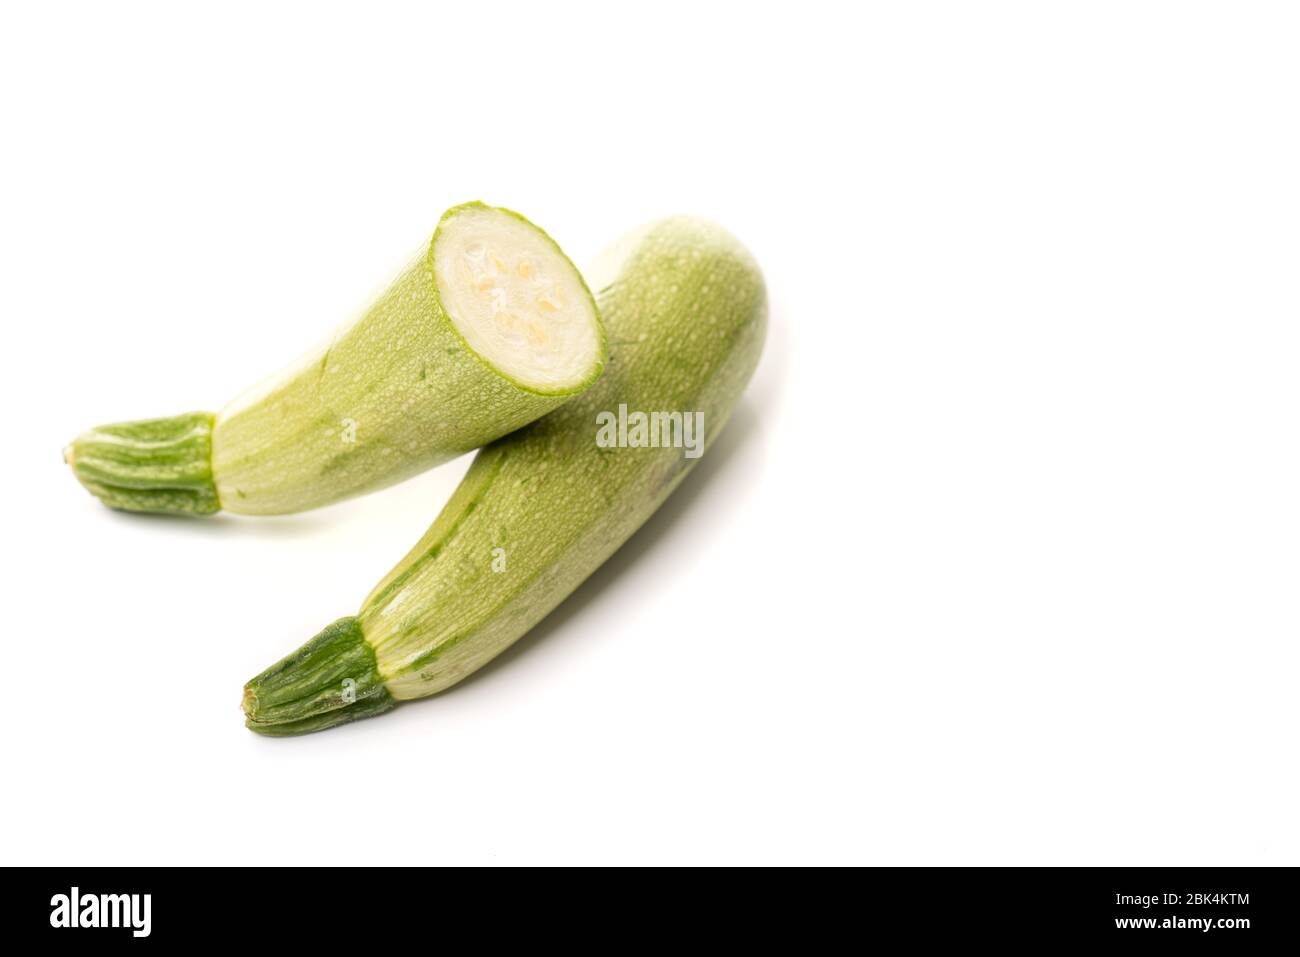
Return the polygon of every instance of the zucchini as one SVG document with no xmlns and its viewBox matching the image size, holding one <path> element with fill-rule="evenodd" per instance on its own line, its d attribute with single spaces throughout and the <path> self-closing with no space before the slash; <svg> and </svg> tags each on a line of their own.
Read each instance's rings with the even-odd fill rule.
<svg viewBox="0 0 1300 957">
<path fill-rule="evenodd" d="M 673 413 L 692 413 L 703 427 L 703 448 L 718 436 L 758 361 L 766 327 L 766 294 L 761 274 L 747 251 L 722 228 L 694 218 L 671 218 L 634 233 L 606 254 L 598 302 L 612 345 L 605 374 L 588 392 L 542 419 L 480 451 L 463 480 L 423 538 L 373 590 L 356 615 L 336 621 L 308 643 L 246 684 L 243 701 L 247 727 L 267 735 L 301 734 L 387 711 L 397 702 L 431 695 L 457 683 L 515 642 L 590 575 L 656 510 L 699 459 L 690 449 L 636 435 L 632 426 L 615 429 L 626 444 L 609 444 L 611 415 L 626 425 L 638 414 L 671 423 Z"/>
<path fill-rule="evenodd" d="M 253 515 L 284 514 L 321 506 L 390 485 L 526 425 L 590 386 L 603 369 L 605 342 L 590 290 L 566 256 L 542 230 L 512 211 L 469 203 L 445 212 L 429 244 L 360 318 L 286 371 L 250 389 L 216 415 L 201 413 L 103 426 L 79 436 L 64 453 L 78 480 L 110 507 L 134 511 L 209 514 L 222 510 Z"/>
</svg>

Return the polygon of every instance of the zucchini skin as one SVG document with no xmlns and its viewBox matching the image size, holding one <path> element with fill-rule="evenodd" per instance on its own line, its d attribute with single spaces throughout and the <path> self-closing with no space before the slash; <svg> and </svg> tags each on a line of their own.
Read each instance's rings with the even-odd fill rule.
<svg viewBox="0 0 1300 957">
<path fill-rule="evenodd" d="M 602 335 L 600 353 L 590 375 L 571 389 L 548 391 L 527 387 L 495 367 L 467 344 L 444 308 L 434 272 L 434 251 L 446 223 L 465 210 L 491 208 L 470 202 L 446 211 L 424 252 L 409 264 L 362 316 L 293 366 L 241 395 L 210 420 L 208 445 L 189 449 L 185 474 L 203 476 L 191 499 L 178 497 L 173 484 L 151 483 L 153 464 L 137 469 L 135 460 L 95 461 L 91 453 L 104 451 L 93 443 L 104 434 L 172 421 L 166 419 L 104 427 L 78 437 L 67 456 L 78 478 L 108 506 L 136 511 L 208 514 L 221 510 L 250 515 L 288 514 L 322 506 L 389 486 L 483 445 L 542 416 L 589 386 L 602 372 L 606 346 Z M 492 208 L 522 221 L 538 231 L 568 266 L 573 265 L 549 236 L 514 211 Z M 135 450 L 136 459 L 149 457 L 154 450 L 145 443 Z M 104 490 L 130 489 L 129 494 L 102 494 Z M 83 462 L 100 465 L 99 471 L 80 467 Z M 591 291 L 582 283 L 582 292 L 591 303 Z M 177 428 L 192 416 L 181 416 Z"/>
<path fill-rule="evenodd" d="M 611 348 L 604 375 L 589 391 L 550 415 L 480 450 L 464 479 L 422 539 L 372 591 L 355 618 L 374 655 L 376 672 L 394 701 L 425 697 L 455 684 L 513 644 L 584 581 L 651 516 L 700 459 L 686 457 L 681 448 L 598 447 L 597 416 L 625 404 L 631 410 L 697 412 L 702 415 L 706 450 L 722 429 L 757 364 L 766 332 L 767 300 L 761 272 L 746 250 L 722 228 L 697 218 L 677 217 L 657 222 L 624 241 L 606 283 L 593 280 Z M 339 721 L 349 720 L 345 707 L 335 712 Z M 315 714 L 315 731 L 325 715 Z M 250 713 L 249 727 L 260 728 Z"/>
</svg>

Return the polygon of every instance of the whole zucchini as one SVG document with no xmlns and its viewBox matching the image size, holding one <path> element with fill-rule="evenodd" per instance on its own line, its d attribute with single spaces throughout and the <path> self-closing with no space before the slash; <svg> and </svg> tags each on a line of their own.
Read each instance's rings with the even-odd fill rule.
<svg viewBox="0 0 1300 957">
<path fill-rule="evenodd" d="M 221 510 L 261 515 L 297 512 L 382 488 L 486 443 L 542 416 L 591 384 L 601 373 L 606 347 L 591 294 L 573 264 L 544 232 L 514 212 L 470 202 L 445 212 L 428 246 L 360 318 L 289 369 L 244 393 L 217 415 L 202 413 L 104 426 L 79 436 L 64 453 L 79 480 L 108 506 L 133 511 L 208 514 Z"/>
<path fill-rule="evenodd" d="M 605 277 L 592 279 L 612 346 L 605 374 L 589 391 L 550 415 L 480 451 L 464 479 L 424 537 L 373 590 L 356 616 L 340 619 L 295 652 L 247 683 L 243 703 L 248 728 L 271 736 L 309 732 L 386 711 L 398 701 L 431 695 L 461 680 L 516 641 L 601 565 L 657 509 L 698 460 L 685 440 L 680 448 L 669 441 L 676 413 L 703 427 L 704 448 L 718 436 L 757 363 L 765 334 L 767 297 L 759 269 L 745 249 L 723 229 L 702 220 L 672 217 L 637 232 L 606 253 Z M 615 420 L 620 442 L 609 442 Z M 647 419 L 662 430 L 650 436 Z"/>
</svg>

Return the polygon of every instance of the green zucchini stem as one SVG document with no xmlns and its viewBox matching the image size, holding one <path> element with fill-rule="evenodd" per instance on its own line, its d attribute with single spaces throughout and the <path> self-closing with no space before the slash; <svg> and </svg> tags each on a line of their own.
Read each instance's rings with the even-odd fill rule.
<svg viewBox="0 0 1300 957">
<path fill-rule="evenodd" d="M 79 481 L 108 507 L 130 511 L 208 515 L 221 509 L 212 474 L 211 451 L 214 416 L 203 411 L 176 416 L 106 425 L 81 434 L 63 453 Z"/>
<path fill-rule="evenodd" d="M 245 684 L 242 704 L 248 728 L 264 735 L 293 735 L 320 730 L 387 711 L 395 705 L 377 669 L 374 652 L 366 641 L 358 618 L 346 617 L 331 624 L 310 641 Z"/>
</svg>

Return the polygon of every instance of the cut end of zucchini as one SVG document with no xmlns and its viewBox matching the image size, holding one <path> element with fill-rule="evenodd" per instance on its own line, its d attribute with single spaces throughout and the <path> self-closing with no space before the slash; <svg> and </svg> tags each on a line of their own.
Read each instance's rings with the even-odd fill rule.
<svg viewBox="0 0 1300 957">
<path fill-rule="evenodd" d="M 453 208 L 442 219 L 431 245 L 431 258 L 442 303 L 453 325 L 472 350 L 498 371 L 525 389 L 545 394 L 563 394 L 579 391 L 596 378 L 604 364 L 605 346 L 594 301 L 579 272 L 546 233 L 516 213 L 475 203 Z"/>
<path fill-rule="evenodd" d="M 303 734 L 383 713 L 396 705 L 378 672 L 373 651 L 366 641 L 358 618 L 348 617 L 336 621 L 299 649 L 247 683 L 244 689 L 242 705 L 247 728 L 264 735 L 283 736 Z"/>
<path fill-rule="evenodd" d="M 211 448 L 213 417 L 210 413 L 190 413 L 178 416 L 106 425 L 82 434 L 64 449 L 64 459 L 80 482 L 110 508 L 139 512 L 206 515 L 221 510 L 212 475 Z"/>
</svg>

